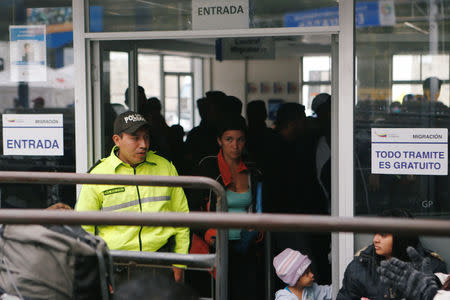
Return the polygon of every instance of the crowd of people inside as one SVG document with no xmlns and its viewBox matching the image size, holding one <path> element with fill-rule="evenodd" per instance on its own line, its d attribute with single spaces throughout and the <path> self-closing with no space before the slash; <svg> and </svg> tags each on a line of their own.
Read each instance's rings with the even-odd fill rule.
<svg viewBox="0 0 450 300">
<path fill-rule="evenodd" d="M 196 102 L 202 122 L 187 134 L 184 142 L 184 129 L 178 125 L 169 127 L 163 118 L 161 102 L 156 98 L 146 99 L 144 88 L 138 87 L 137 112 L 130 111 L 119 114 L 112 125 L 112 149 L 109 156 L 96 163 L 88 172 L 95 174 L 197 175 L 209 177 L 219 182 L 226 190 L 228 211 L 240 213 L 268 213 L 330 214 L 330 123 L 331 95 L 321 93 L 312 103 L 318 118 L 306 118 L 304 105 L 296 103 L 283 103 L 277 113 L 274 129 L 267 126 L 267 111 L 263 100 L 252 101 L 246 106 L 247 122 L 242 116 L 243 103 L 239 99 L 219 91 L 211 91 Z M 331 266 L 327 256 L 330 250 L 330 234 L 273 233 L 271 247 L 265 247 L 265 233 L 250 229 L 244 230 L 231 229 L 228 233 L 229 271 L 229 287 L 230 299 L 260 299 L 264 297 L 264 289 L 259 288 L 264 282 L 264 265 L 265 249 L 269 249 L 271 257 L 287 247 L 296 248 L 307 254 L 318 263 L 311 265 L 320 283 L 329 284 L 331 279 Z M 156 187 L 113 187 L 101 185 L 83 185 L 76 207 L 76 211 L 115 211 L 146 212 L 169 211 L 183 212 L 216 210 L 216 200 L 212 191 Z M 86 230 L 103 238 L 111 249 L 118 250 L 151 251 L 169 251 L 179 253 L 198 253 L 197 243 L 206 244 L 206 252 L 215 252 L 215 229 L 190 231 L 186 228 L 95 226 L 86 226 Z M 211 294 L 210 286 L 204 282 L 211 275 L 186 273 L 185 280 L 200 293 Z M 177 282 L 184 277 L 183 268 L 173 267 L 173 276 Z M 121 270 L 115 270 L 119 277 Z"/>
</svg>

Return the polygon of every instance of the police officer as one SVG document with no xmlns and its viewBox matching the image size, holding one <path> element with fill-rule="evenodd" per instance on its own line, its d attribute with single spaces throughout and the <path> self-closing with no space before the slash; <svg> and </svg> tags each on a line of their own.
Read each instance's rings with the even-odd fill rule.
<svg viewBox="0 0 450 300">
<path fill-rule="evenodd" d="M 115 144 L 109 156 L 99 161 L 89 172 L 93 174 L 149 175 L 178 176 L 176 169 L 170 162 L 149 150 L 150 141 L 148 129 L 149 125 L 143 116 L 137 113 L 129 111 L 119 115 L 114 122 L 114 131 L 113 140 Z M 178 187 L 121 186 L 103 185 L 83 185 L 75 210 L 81 211 L 134 212 L 189 212 L 187 201 L 182 188 Z M 103 226 L 83 226 L 87 231 L 103 238 L 111 250 L 148 251 L 160 251 L 187 254 L 189 245 L 189 228 L 159 227 L 129 226 L 117 226 L 105 225 Z M 180 269 L 174 268 L 175 280 L 180 281 L 182 273 Z"/>
</svg>

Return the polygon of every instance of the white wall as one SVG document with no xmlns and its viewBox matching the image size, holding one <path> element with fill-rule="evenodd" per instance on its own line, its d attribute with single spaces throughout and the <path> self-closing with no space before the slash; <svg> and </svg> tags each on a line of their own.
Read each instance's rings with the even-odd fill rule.
<svg viewBox="0 0 450 300">
<path fill-rule="evenodd" d="M 245 100 L 245 60 L 230 60 L 219 62 L 213 59 L 212 66 L 212 90 L 218 90 L 222 91 L 228 95 L 234 96 L 240 99 L 244 104 Z"/>
<path fill-rule="evenodd" d="M 273 98 L 280 99 L 290 102 L 299 102 L 299 60 L 294 58 L 286 58 L 288 59 L 264 60 L 253 60 L 248 62 L 248 83 L 255 83 L 258 89 L 258 93 L 250 93 L 248 96 L 248 100 L 260 99 L 266 101 Z M 287 87 L 287 82 L 295 82 L 297 85 L 297 92 L 294 94 L 288 94 Z M 270 93 L 261 94 L 260 84 L 263 82 L 270 84 Z M 273 85 L 275 82 L 279 83 L 283 89 L 281 93 L 274 93 Z"/>
<path fill-rule="evenodd" d="M 266 60 L 247 60 L 247 76 L 245 76 L 245 60 L 228 60 L 220 62 L 213 59 L 211 64 L 212 76 L 212 89 L 217 90 L 221 90 L 227 94 L 235 96 L 242 100 L 244 105 L 251 100 L 260 99 L 266 102 L 270 99 L 281 99 L 291 102 L 299 102 L 299 60 L 295 58 L 284 58 L 286 59 Z M 287 87 L 288 81 L 297 84 L 297 91 L 292 94 L 288 94 Z M 254 84 L 258 92 L 246 95 L 247 83 Z M 279 83 L 282 88 L 282 93 L 274 93 L 273 86 L 275 82 Z M 269 87 L 268 93 L 261 93 L 261 83 L 266 83 Z"/>
</svg>

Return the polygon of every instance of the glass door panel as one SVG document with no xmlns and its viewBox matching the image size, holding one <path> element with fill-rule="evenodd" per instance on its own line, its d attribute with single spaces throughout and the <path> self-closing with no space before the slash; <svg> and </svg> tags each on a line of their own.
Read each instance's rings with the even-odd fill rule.
<svg viewBox="0 0 450 300">
<path fill-rule="evenodd" d="M 193 116 L 194 118 L 193 109 L 193 99 L 192 80 L 192 76 L 188 75 L 189 76 L 180 76 L 180 107 L 180 124 L 184 129 L 186 131 L 191 131 L 193 124 Z"/>
<path fill-rule="evenodd" d="M 179 124 L 179 79 L 177 75 L 165 75 L 165 115 L 166 122 L 170 126 L 175 124 Z"/>
<path fill-rule="evenodd" d="M 161 62 L 160 55 L 145 53 L 145 49 L 138 49 L 138 84 L 143 87 L 146 93 L 147 97 L 155 97 L 159 99 L 161 98 L 161 88 L 160 84 L 161 80 L 160 72 L 161 68 Z"/>
<path fill-rule="evenodd" d="M 114 144 L 112 140 L 113 130 L 113 124 L 116 116 L 128 110 L 130 105 L 125 94 L 128 88 L 129 76 L 129 52 L 125 51 L 120 51 L 104 48 L 103 47 L 101 56 L 102 62 L 102 75 L 100 92 L 101 94 L 100 117 L 100 129 L 102 142 L 100 146 L 102 150 L 102 156 L 108 156 Z"/>
<path fill-rule="evenodd" d="M 180 124 L 186 132 L 191 130 L 193 125 L 201 119 L 195 117 L 194 100 L 206 97 L 206 91 L 213 90 L 222 92 L 241 100 L 243 106 L 253 100 L 260 99 L 266 107 L 271 99 L 279 99 L 285 102 L 299 103 L 302 94 L 308 107 L 313 97 L 318 93 L 331 91 L 331 65 L 330 46 L 321 46 L 315 57 L 307 56 L 310 52 L 302 37 L 294 36 L 267 40 L 274 47 L 275 55 L 262 59 L 249 59 L 245 57 L 226 57 L 221 61 L 215 59 L 216 38 L 192 40 L 163 40 L 102 42 L 100 65 L 102 93 L 98 93 L 98 98 L 95 103 L 102 103 L 101 109 L 102 123 L 95 123 L 94 130 L 102 131 L 101 139 L 105 141 L 105 155 L 109 154 L 111 147 L 106 145 L 111 140 L 112 128 L 108 129 L 108 124 L 112 126 L 114 118 L 106 109 L 115 103 L 121 105 L 126 109 L 135 107 L 137 91 L 134 87 L 141 86 L 145 89 L 146 97 L 159 96 L 163 107 L 162 113 L 168 126 Z M 207 149 L 198 143 L 193 146 L 189 145 L 183 148 L 183 143 L 174 143 L 169 145 L 168 155 L 180 173 L 189 174 L 192 164 L 197 164 L 199 159 L 207 155 L 217 155 L 214 137 L 213 146 Z M 315 181 L 315 177 L 307 177 L 314 173 L 315 164 L 308 164 L 316 161 L 311 157 L 296 182 L 314 182 L 309 186 L 311 191 L 319 186 Z M 217 115 L 228 111 L 215 111 L 207 107 L 206 113 L 202 115 L 205 127 L 207 119 L 218 121 Z M 316 126 L 311 134 L 318 134 L 321 124 L 309 117 L 307 121 Z M 326 264 L 321 271 L 323 278 L 329 277 L 330 267 Z M 302 151 L 309 154 L 315 153 L 311 142 Z M 131 93 L 129 103 L 125 101 L 124 94 L 129 85 Z M 328 251 L 316 251 L 308 250 L 322 257 L 328 255 Z M 306 193 L 297 195 L 299 202 L 307 197 Z M 264 151 L 263 147 L 257 149 L 256 157 Z M 217 102 L 217 107 L 225 106 L 221 99 Z M 305 160 L 296 160 L 295 164 L 302 165 Z M 197 149 L 205 150 L 198 158 Z M 304 69 L 300 67 L 303 56 Z M 280 188 L 272 184 L 272 190 Z M 330 198 L 323 200 L 329 204 Z M 224 100 L 233 101 L 231 97 Z M 214 101 L 210 96 L 209 101 Z"/>
</svg>

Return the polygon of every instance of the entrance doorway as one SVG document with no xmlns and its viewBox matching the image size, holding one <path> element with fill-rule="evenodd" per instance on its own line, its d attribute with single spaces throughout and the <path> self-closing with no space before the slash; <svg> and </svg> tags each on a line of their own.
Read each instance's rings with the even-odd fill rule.
<svg viewBox="0 0 450 300">
<path fill-rule="evenodd" d="M 110 153 L 112 146 L 112 124 L 115 116 L 126 110 L 140 110 L 141 99 L 157 98 L 160 102 L 162 115 L 167 126 L 181 125 L 186 134 L 201 121 L 196 105 L 196 100 L 205 97 L 205 93 L 212 90 L 221 91 L 228 95 L 237 97 L 242 103 L 244 117 L 246 104 L 254 100 L 263 100 L 269 113 L 267 123 L 269 127 L 273 125 L 276 108 L 281 102 L 291 102 L 303 104 L 311 120 L 315 120 L 310 106 L 315 95 L 322 93 L 332 93 L 336 70 L 331 66 L 336 59 L 337 47 L 330 35 L 310 36 L 247 37 L 240 39 L 241 44 L 258 43 L 267 50 L 261 52 L 259 47 L 251 54 L 244 55 L 246 48 L 241 46 L 232 38 L 173 39 L 161 40 L 125 41 L 93 41 L 91 46 L 94 70 L 98 70 L 98 80 L 92 83 L 92 99 L 94 110 L 92 123 L 100 125 L 92 129 L 96 148 L 94 161 Z M 267 295 L 274 295 L 269 283 Z M 266 273 L 270 274 L 272 269 L 268 263 Z"/>
</svg>

